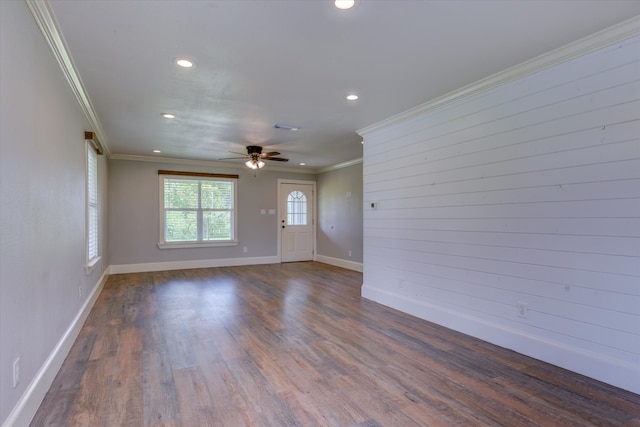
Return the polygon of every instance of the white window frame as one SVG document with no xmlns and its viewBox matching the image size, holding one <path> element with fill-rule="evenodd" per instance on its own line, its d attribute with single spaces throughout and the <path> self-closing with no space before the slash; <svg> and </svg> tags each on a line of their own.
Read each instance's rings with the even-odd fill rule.
<svg viewBox="0 0 640 427">
<path fill-rule="evenodd" d="M 309 214 L 308 209 L 308 203 L 306 195 L 302 191 L 296 190 L 288 194 L 287 199 L 286 208 L 287 206 L 286 217 L 286 221 L 287 225 L 300 225 L 304 226 L 308 225 Z M 302 201 L 292 201 L 291 197 L 293 193 L 298 193 L 302 194 Z M 291 219 L 303 219 L 305 223 L 300 223 L 297 221 L 291 221 Z M 299 207 L 304 207 L 304 212 L 298 212 Z M 294 207 L 294 212 L 290 211 L 290 207 Z"/>
<path fill-rule="evenodd" d="M 90 273 L 101 259 L 100 250 L 100 232 L 101 226 L 100 222 L 99 187 L 98 154 L 91 142 L 87 140 L 85 144 L 85 191 L 85 233 L 86 255 L 86 267 L 87 273 Z"/>
<path fill-rule="evenodd" d="M 200 173 L 159 171 L 159 240 L 158 247 L 161 249 L 186 248 L 211 247 L 236 246 L 240 243 L 237 239 L 238 230 L 237 221 L 237 208 L 238 176 Z M 165 212 L 164 189 L 165 179 L 180 179 L 196 181 L 221 181 L 233 183 L 233 206 L 231 218 L 232 238 L 229 240 L 220 240 L 216 241 L 204 240 L 173 242 L 167 242 L 165 239 Z M 204 210 L 200 205 L 197 209 L 199 218 Z M 199 238 L 202 234 L 199 229 L 198 234 Z M 198 224 L 201 226 L 202 221 L 199 219 Z"/>
</svg>

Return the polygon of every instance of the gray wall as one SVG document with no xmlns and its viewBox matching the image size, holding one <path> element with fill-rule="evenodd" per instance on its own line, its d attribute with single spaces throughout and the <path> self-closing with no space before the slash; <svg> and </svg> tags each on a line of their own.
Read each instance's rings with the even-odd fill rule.
<svg viewBox="0 0 640 427">
<path fill-rule="evenodd" d="M 364 209 L 364 296 L 480 338 L 630 390 L 640 394 L 640 157 L 640 36 L 630 39 L 445 105 L 425 107 L 421 114 L 380 125 L 364 133 L 364 206 L 377 201 L 377 209 Z"/>
<path fill-rule="evenodd" d="M 278 255 L 277 240 L 277 215 L 261 215 L 261 209 L 277 209 L 277 182 L 278 178 L 315 181 L 315 175 L 275 171 L 267 166 L 262 170 L 255 172 L 245 168 L 225 168 L 111 159 L 109 163 L 110 182 L 109 191 L 109 205 L 110 261 L 113 266 L 119 265 L 237 258 L 274 256 Z M 159 249 L 157 245 L 159 240 L 159 169 L 232 174 L 238 174 L 238 246 L 176 249 Z M 247 246 L 247 252 L 243 253 L 242 248 Z"/>
<path fill-rule="evenodd" d="M 0 202 L 0 420 L 4 422 L 76 317 L 108 264 L 105 213 L 103 208 L 100 250 L 103 258 L 90 275 L 85 272 L 85 162 L 84 131 L 89 130 L 79 105 L 25 3 L 21 1 L 0 1 Z M 105 158 L 99 155 L 100 205 L 105 208 L 107 172 Z M 20 356 L 20 382 L 16 388 L 12 387 L 12 363 Z M 41 382 L 45 392 L 48 385 Z M 79 298 L 79 287 L 84 296 Z"/>
<path fill-rule="evenodd" d="M 319 174 L 317 177 L 318 203 L 317 254 L 358 263 L 362 263 L 363 234 L 362 163 L 353 165 Z"/>
</svg>

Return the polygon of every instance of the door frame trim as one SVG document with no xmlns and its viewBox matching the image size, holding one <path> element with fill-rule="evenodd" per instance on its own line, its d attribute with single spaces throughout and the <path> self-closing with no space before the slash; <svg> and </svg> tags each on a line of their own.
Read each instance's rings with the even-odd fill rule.
<svg viewBox="0 0 640 427">
<path fill-rule="evenodd" d="M 282 263 L 282 240 L 281 223 L 283 214 L 281 204 L 281 184 L 295 184 L 312 185 L 312 190 L 313 207 L 312 212 L 312 249 L 313 253 L 312 260 L 315 261 L 317 253 L 317 226 L 318 222 L 317 217 L 317 200 L 316 181 L 285 179 L 279 178 L 281 179 L 277 179 L 277 219 L 276 224 L 277 230 L 277 257 L 280 263 Z"/>
</svg>

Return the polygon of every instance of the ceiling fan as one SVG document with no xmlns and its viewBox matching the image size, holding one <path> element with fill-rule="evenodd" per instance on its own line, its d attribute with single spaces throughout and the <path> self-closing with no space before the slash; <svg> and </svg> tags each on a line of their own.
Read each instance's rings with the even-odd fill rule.
<svg viewBox="0 0 640 427">
<path fill-rule="evenodd" d="M 262 153 L 262 146 L 257 146 L 252 145 L 247 147 L 247 154 L 232 152 L 243 157 L 235 157 L 220 159 L 218 160 L 246 159 L 245 165 L 252 169 L 257 169 L 261 168 L 265 166 L 264 160 L 278 161 L 283 162 L 287 162 L 290 160 L 282 157 L 275 157 L 281 154 L 275 151 L 272 152 Z"/>
</svg>

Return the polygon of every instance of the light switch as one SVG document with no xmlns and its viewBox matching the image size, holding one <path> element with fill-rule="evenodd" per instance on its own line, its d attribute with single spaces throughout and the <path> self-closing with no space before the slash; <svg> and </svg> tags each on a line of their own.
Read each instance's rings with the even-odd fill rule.
<svg viewBox="0 0 640 427">
<path fill-rule="evenodd" d="M 275 209 L 269 209 L 269 215 L 275 215 L 276 213 Z"/>
<path fill-rule="evenodd" d="M 261 215 L 265 215 L 266 214 L 266 210 L 265 209 L 261 209 L 260 212 Z"/>
</svg>

